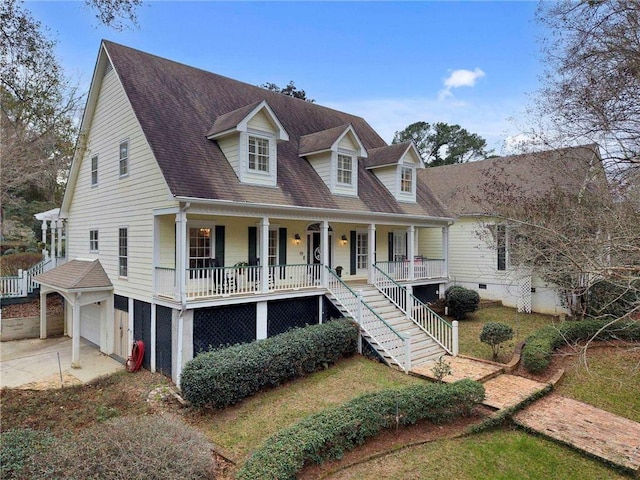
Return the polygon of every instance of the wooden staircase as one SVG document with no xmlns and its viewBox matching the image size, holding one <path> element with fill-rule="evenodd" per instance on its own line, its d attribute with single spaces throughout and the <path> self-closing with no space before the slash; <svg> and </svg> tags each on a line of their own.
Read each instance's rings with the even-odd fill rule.
<svg viewBox="0 0 640 480">
<path fill-rule="evenodd" d="M 410 336 L 410 347 L 411 369 L 436 360 L 441 356 L 447 354 L 445 349 L 407 317 L 405 313 L 396 306 L 373 285 L 362 283 L 348 283 L 349 287 L 356 292 L 361 293 L 363 302 L 367 304 L 373 311 L 398 333 Z M 363 337 L 389 366 L 405 370 L 405 367 L 394 362 L 376 339 L 364 332 Z M 327 296 L 341 313 L 346 316 L 350 316 L 348 310 L 329 292 Z"/>
</svg>

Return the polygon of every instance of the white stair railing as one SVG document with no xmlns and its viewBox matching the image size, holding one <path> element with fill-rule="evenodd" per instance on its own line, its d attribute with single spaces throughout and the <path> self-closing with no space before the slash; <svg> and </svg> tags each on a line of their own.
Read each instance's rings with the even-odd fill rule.
<svg viewBox="0 0 640 480">
<path fill-rule="evenodd" d="M 373 266 L 374 276 L 374 285 L 381 293 L 406 314 L 407 317 L 448 352 L 455 357 L 458 353 L 458 322 L 455 321 L 451 324 L 437 314 L 421 301 L 412 294 L 410 294 L 404 286 L 399 284 L 376 265 Z"/>
<path fill-rule="evenodd" d="M 410 336 L 399 333 L 384 320 L 373 308 L 363 301 L 361 294 L 355 292 L 341 280 L 333 270 L 327 267 L 329 274 L 328 289 L 335 299 L 359 325 L 360 327 L 395 364 L 408 374 L 411 368 L 411 355 Z"/>
</svg>

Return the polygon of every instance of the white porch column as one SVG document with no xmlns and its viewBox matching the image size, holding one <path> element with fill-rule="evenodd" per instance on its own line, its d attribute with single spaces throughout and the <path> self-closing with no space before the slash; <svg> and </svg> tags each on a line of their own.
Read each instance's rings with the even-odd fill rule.
<svg viewBox="0 0 640 480">
<path fill-rule="evenodd" d="M 58 258 L 62 257 L 62 239 L 63 225 L 63 221 L 62 219 L 58 219 L 57 221 L 56 219 L 57 233 L 57 244 L 56 257 Z"/>
<path fill-rule="evenodd" d="M 413 295 L 413 286 L 411 285 L 406 285 L 406 314 L 407 318 L 411 318 L 413 314 L 413 307 L 414 307 L 412 295 Z"/>
<path fill-rule="evenodd" d="M 51 256 L 55 258 L 56 244 L 56 235 L 55 222 L 56 221 L 52 220 L 50 226 L 50 250 Z"/>
<path fill-rule="evenodd" d="M 409 259 L 409 279 L 414 281 L 415 277 L 415 225 L 410 225 L 407 230 L 407 255 Z"/>
<path fill-rule="evenodd" d="M 329 264 L 329 225 L 328 220 L 323 220 L 321 227 L 321 243 L 320 247 L 321 253 L 321 283 L 324 288 L 328 288 L 328 273 L 326 268 Z"/>
<path fill-rule="evenodd" d="M 373 266 L 376 261 L 376 227 L 374 223 L 368 225 L 368 266 L 367 270 L 368 274 L 368 278 L 367 280 L 369 284 L 373 284 L 375 279 L 374 278 L 374 273 Z"/>
<path fill-rule="evenodd" d="M 47 233 L 47 220 L 42 220 L 41 232 L 42 234 L 43 252 L 42 252 L 46 257 L 46 253 Z"/>
<path fill-rule="evenodd" d="M 269 242 L 268 244 L 269 232 L 269 217 L 263 217 L 260 223 L 261 236 L 260 241 L 260 256 L 261 286 L 261 292 L 268 293 L 269 289 L 269 267 L 268 250 Z"/>
<path fill-rule="evenodd" d="M 72 368 L 80 368 L 80 363 L 79 359 L 80 347 L 80 301 L 81 293 L 76 293 L 73 304 L 72 323 L 72 362 L 71 364 Z"/>
<path fill-rule="evenodd" d="M 182 209 L 176 216 L 176 270 L 175 270 L 177 290 L 177 296 L 183 304 L 186 303 L 186 280 L 187 258 L 187 213 Z"/>
<path fill-rule="evenodd" d="M 152 372 L 156 372 L 156 343 L 157 319 L 156 304 L 152 299 L 151 306 L 151 318 L 150 333 L 151 337 L 150 354 L 150 368 Z"/>
<path fill-rule="evenodd" d="M 41 286 L 40 297 L 40 339 L 44 339 L 47 338 L 47 294 L 45 290 L 45 287 Z"/>
<path fill-rule="evenodd" d="M 448 262 L 449 250 L 449 230 L 450 226 L 446 225 L 448 226 L 442 228 L 442 253 L 444 261 L 443 266 L 442 277 L 449 277 L 448 267 L 449 261 Z"/>
</svg>

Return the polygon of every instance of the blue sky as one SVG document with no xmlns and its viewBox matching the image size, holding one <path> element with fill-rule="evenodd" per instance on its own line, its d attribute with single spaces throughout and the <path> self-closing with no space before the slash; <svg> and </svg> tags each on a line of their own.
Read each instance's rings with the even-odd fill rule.
<svg viewBox="0 0 640 480">
<path fill-rule="evenodd" d="M 394 132 L 416 121 L 456 123 L 486 138 L 496 153 L 508 153 L 501 148 L 504 141 L 518 134 L 523 125 L 517 124 L 536 89 L 542 69 L 537 39 L 541 31 L 534 18 L 537 2 L 268 2 L 155 1 L 147 3 L 138 10 L 139 28 L 119 32 L 99 25 L 92 11 L 81 2 L 28 1 L 24 4 L 58 41 L 57 53 L 67 73 L 80 81 L 82 88 L 88 89 L 100 41 L 104 38 L 184 63 L 253 84 L 273 82 L 284 87 L 291 79 L 318 103 L 362 116 L 390 143 Z"/>
</svg>

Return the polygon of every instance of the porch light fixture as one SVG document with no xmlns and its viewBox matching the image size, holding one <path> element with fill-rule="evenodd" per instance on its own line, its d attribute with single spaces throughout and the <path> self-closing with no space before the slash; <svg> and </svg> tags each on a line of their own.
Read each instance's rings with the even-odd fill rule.
<svg viewBox="0 0 640 480">
<path fill-rule="evenodd" d="M 343 234 L 341 238 L 342 244 L 345 245 L 347 244 L 347 236 Z"/>
<path fill-rule="evenodd" d="M 296 245 L 298 245 L 300 244 L 301 238 L 299 234 L 297 232 L 294 236 L 294 240 Z"/>
</svg>

